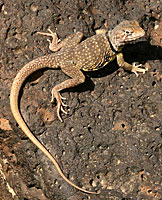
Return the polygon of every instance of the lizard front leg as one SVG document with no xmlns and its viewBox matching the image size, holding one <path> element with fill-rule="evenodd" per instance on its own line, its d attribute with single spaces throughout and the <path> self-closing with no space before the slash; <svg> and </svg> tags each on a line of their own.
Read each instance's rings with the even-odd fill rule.
<svg viewBox="0 0 162 200">
<path fill-rule="evenodd" d="M 61 91 L 68 88 L 74 87 L 84 82 L 85 81 L 85 77 L 81 70 L 75 66 L 71 64 L 70 65 L 66 64 L 65 64 L 61 66 L 61 70 L 67 75 L 72 78 L 70 79 L 69 79 L 55 86 L 52 90 L 52 97 L 51 101 L 53 102 L 54 98 L 56 99 L 57 103 L 57 115 L 60 121 L 62 122 L 61 116 L 60 115 L 60 111 L 64 111 L 62 112 L 66 113 L 63 108 L 63 106 L 65 106 L 62 101 L 62 96 L 61 98 L 60 91 Z"/>
<path fill-rule="evenodd" d="M 37 34 L 39 34 L 52 37 L 52 43 L 48 38 L 47 40 L 49 43 L 49 49 L 54 52 L 56 52 L 61 49 L 62 50 L 66 50 L 64 49 L 70 48 L 78 44 L 79 44 L 83 37 L 83 33 L 79 32 L 77 32 L 73 34 L 70 35 L 63 40 L 61 42 L 58 38 L 57 33 L 52 32 L 50 29 L 48 29 L 49 33 L 37 32 Z"/>
<path fill-rule="evenodd" d="M 140 72 L 144 74 L 147 70 L 148 72 L 148 68 L 141 68 L 142 66 L 141 64 L 137 65 L 134 64 L 132 65 L 126 62 L 125 61 L 123 55 L 123 53 L 119 53 L 118 55 L 117 53 L 117 62 L 119 66 L 119 67 L 124 68 L 124 69 L 132 72 L 136 74 L 136 76 L 138 76 L 138 72 Z"/>
</svg>

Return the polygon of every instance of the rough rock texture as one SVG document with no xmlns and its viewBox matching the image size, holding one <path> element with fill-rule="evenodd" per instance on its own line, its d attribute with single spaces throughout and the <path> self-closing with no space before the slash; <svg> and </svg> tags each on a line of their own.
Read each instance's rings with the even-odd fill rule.
<svg viewBox="0 0 162 200">
<path fill-rule="evenodd" d="M 120 1 L 116 0 L 86 0 L 21 0 L 0 0 L 0 120 L 0 199 L 5 200 L 81 200 L 85 199 L 102 200 L 152 199 L 159 200 L 162 195 L 161 182 L 162 110 L 162 1 L 139 0 L 135 1 L 127 0 Z M 67 78 L 60 70 L 42 70 L 30 76 L 24 85 L 21 96 L 20 110 L 25 120 L 32 131 L 57 159 L 65 175 L 76 184 L 89 190 L 96 189 L 101 191 L 100 196 L 87 195 L 74 189 L 61 178 L 53 165 L 29 140 L 18 127 L 10 112 L 9 101 L 10 88 L 14 78 L 23 65 L 35 58 L 49 53 L 48 44 L 45 37 L 36 34 L 37 30 L 46 32 L 48 27 L 57 32 L 61 39 L 65 37 L 74 31 L 82 31 L 85 37 L 92 36 L 97 28 L 112 28 L 124 19 L 137 20 L 146 31 L 146 38 L 137 43 L 124 48 L 125 59 L 129 62 L 137 61 L 149 67 L 149 71 L 145 74 L 140 74 L 138 78 L 133 74 L 119 70 L 115 61 L 102 70 L 91 73 L 85 73 L 87 78 L 86 83 L 64 92 L 63 96 L 67 98 L 66 102 L 69 106 L 69 115 L 63 116 L 64 122 L 59 122 L 56 116 L 56 105 L 50 105 L 51 91 L 52 87 Z"/>
</svg>

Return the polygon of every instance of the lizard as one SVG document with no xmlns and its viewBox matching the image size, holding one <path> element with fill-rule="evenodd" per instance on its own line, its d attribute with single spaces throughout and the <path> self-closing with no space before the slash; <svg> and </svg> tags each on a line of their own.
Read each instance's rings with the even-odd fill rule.
<svg viewBox="0 0 162 200">
<path fill-rule="evenodd" d="M 110 30 L 100 29 L 96 31 L 96 34 L 82 41 L 83 36 L 83 32 L 77 32 L 70 35 L 62 41 L 59 40 L 57 34 L 48 29 L 49 33 L 38 32 L 36 33 L 47 36 L 52 37 L 52 42 L 48 38 L 49 45 L 49 49 L 55 53 L 49 54 L 35 59 L 26 64 L 18 73 L 15 78 L 11 87 L 10 98 L 10 105 L 12 113 L 19 126 L 29 139 L 50 159 L 56 168 L 63 179 L 72 186 L 81 191 L 86 193 L 93 194 L 98 194 L 99 192 L 88 191 L 76 185 L 72 182 L 65 176 L 56 160 L 46 148 L 33 134 L 25 122 L 19 110 L 18 101 L 19 103 L 19 94 L 23 84 L 27 77 L 34 72 L 40 69 L 45 68 L 60 68 L 64 73 L 71 78 L 53 87 L 52 92 L 52 96 L 51 103 L 55 98 L 57 102 L 57 115 L 60 121 L 62 121 L 60 114 L 61 111 L 66 113 L 63 107 L 66 106 L 61 99 L 65 99 L 59 94 L 62 90 L 76 86 L 84 82 L 86 78 L 82 71 L 92 71 L 100 69 L 108 64 L 116 58 L 118 66 L 124 69 L 134 73 L 138 76 L 138 73 L 144 73 L 149 69 L 142 67 L 142 64 L 136 65 L 132 65 L 126 62 L 125 62 L 122 51 L 123 48 L 126 44 L 136 40 L 144 36 L 145 32 L 140 26 L 138 22 L 134 20 L 129 21 L 125 20 L 117 25 L 114 29 Z"/>
</svg>

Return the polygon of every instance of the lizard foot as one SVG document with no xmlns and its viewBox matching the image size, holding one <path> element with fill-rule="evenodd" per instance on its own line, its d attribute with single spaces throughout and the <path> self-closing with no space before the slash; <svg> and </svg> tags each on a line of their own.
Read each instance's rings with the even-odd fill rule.
<svg viewBox="0 0 162 200">
<path fill-rule="evenodd" d="M 52 90 L 52 95 L 51 102 L 55 101 L 53 100 L 56 99 L 57 103 L 57 115 L 60 121 L 62 122 L 63 121 L 60 115 L 60 111 L 61 111 L 65 114 L 66 114 L 68 113 L 64 110 L 63 106 L 66 107 L 67 107 L 67 105 L 63 103 L 62 99 L 67 99 L 63 97 L 62 97 L 59 92 L 53 89 Z"/>
<path fill-rule="evenodd" d="M 39 32 L 36 33 L 39 34 L 47 36 L 52 37 L 52 43 L 48 38 L 47 40 L 49 43 L 49 49 L 52 51 L 58 51 L 58 50 L 57 46 L 60 41 L 60 38 L 59 40 L 56 32 L 52 32 L 49 27 L 48 29 L 49 33 Z"/>
<path fill-rule="evenodd" d="M 144 68 L 142 65 L 142 64 L 135 65 L 137 64 L 135 63 L 132 64 L 132 70 L 130 71 L 136 74 L 136 76 L 138 76 L 138 72 L 143 73 L 144 74 L 147 70 L 148 72 L 148 68 Z M 143 68 L 142 69 L 142 67 L 143 67 Z"/>
</svg>

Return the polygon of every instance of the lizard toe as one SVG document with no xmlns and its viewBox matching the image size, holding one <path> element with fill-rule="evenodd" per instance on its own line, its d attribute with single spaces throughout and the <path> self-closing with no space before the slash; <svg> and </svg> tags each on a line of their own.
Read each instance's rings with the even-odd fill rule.
<svg viewBox="0 0 162 200">
<path fill-rule="evenodd" d="M 68 114 L 63 108 L 63 106 L 61 106 L 61 110 L 64 114 Z"/>
<path fill-rule="evenodd" d="M 64 114 L 68 114 L 64 109 L 63 107 L 67 107 L 67 105 L 63 103 L 62 99 L 67 99 L 63 97 L 62 97 L 59 92 L 54 89 L 56 88 L 52 89 L 52 95 L 51 102 L 55 101 L 53 100 L 56 99 L 57 103 L 57 113 L 58 119 L 62 122 L 63 121 L 60 115 L 61 110 Z"/>
<path fill-rule="evenodd" d="M 131 72 L 132 72 L 136 74 L 136 76 L 138 76 L 138 73 L 143 73 L 144 74 L 145 72 L 148 71 L 148 68 L 145 68 L 145 67 L 144 68 L 142 64 L 136 65 L 134 62 L 133 65 Z M 143 67 L 143 68 L 142 67 Z"/>
<path fill-rule="evenodd" d="M 66 100 L 66 98 L 60 95 L 61 99 Z"/>
<path fill-rule="evenodd" d="M 60 115 L 61 105 L 57 105 L 57 114 L 58 118 L 62 123 L 63 121 Z"/>
</svg>

